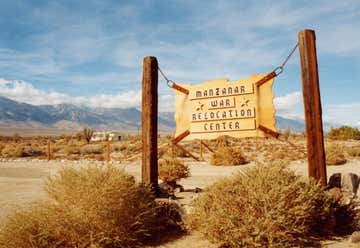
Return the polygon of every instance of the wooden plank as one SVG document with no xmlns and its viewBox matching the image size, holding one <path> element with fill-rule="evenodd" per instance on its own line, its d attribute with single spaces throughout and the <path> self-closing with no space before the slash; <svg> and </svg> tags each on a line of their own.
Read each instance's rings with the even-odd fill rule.
<svg viewBox="0 0 360 248">
<path fill-rule="evenodd" d="M 324 187 L 327 183 L 326 168 L 323 134 L 322 113 L 319 84 L 318 68 L 316 51 L 315 32 L 312 30 L 301 30 L 298 35 L 302 80 L 302 84 L 305 115 L 307 139 L 308 165 L 308 172 L 309 176 L 319 180 Z"/>
<path fill-rule="evenodd" d="M 190 156 L 197 161 L 199 161 L 199 159 L 195 156 L 182 146 L 179 144 L 174 144 L 174 145 Z"/>
<path fill-rule="evenodd" d="M 172 143 L 175 144 L 179 143 L 179 142 L 191 133 L 189 132 L 191 131 L 187 130 L 186 131 L 182 133 L 178 136 L 173 139 Z"/>
<path fill-rule="evenodd" d="M 172 87 L 177 90 L 187 95 L 189 94 L 189 90 L 185 88 L 180 86 L 180 85 L 173 83 Z"/>
<path fill-rule="evenodd" d="M 158 102 L 158 63 L 156 58 L 148 56 L 144 58 L 143 65 L 142 92 L 142 183 L 152 185 L 152 186 L 156 192 L 158 189 L 158 167 L 157 136 Z"/>
<path fill-rule="evenodd" d="M 276 73 L 274 71 L 269 73 L 261 79 L 256 82 L 255 85 L 258 87 L 264 84 L 275 77 L 276 77 Z"/>
<path fill-rule="evenodd" d="M 210 152 L 215 153 L 213 149 L 208 146 L 204 141 L 201 141 L 201 142 Z"/>
<path fill-rule="evenodd" d="M 265 133 L 275 138 L 278 138 L 280 134 L 281 133 L 279 133 L 267 128 L 267 127 L 261 125 L 260 124 L 258 128 Z"/>
</svg>

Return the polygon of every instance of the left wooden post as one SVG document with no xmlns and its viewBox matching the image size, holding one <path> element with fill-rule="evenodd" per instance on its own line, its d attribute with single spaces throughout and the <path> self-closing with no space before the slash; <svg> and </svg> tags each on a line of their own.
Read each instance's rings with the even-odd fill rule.
<svg viewBox="0 0 360 248">
<path fill-rule="evenodd" d="M 142 92 L 142 183 L 151 185 L 156 193 L 158 190 L 158 163 L 157 140 L 157 129 L 158 107 L 158 63 L 155 57 L 148 56 L 144 58 L 143 65 Z"/>
</svg>

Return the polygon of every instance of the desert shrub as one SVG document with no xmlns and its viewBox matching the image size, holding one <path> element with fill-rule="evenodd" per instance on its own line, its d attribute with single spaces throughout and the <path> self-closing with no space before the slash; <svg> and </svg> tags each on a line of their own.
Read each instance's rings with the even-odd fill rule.
<svg viewBox="0 0 360 248">
<path fill-rule="evenodd" d="M 163 180 L 164 181 L 171 182 L 179 180 L 179 179 L 188 177 L 190 174 L 189 167 L 176 158 L 173 158 L 168 156 L 164 156 L 164 157 L 159 159 L 158 162 L 158 170 L 159 178 Z"/>
<path fill-rule="evenodd" d="M 80 153 L 83 154 L 102 154 L 104 151 L 104 147 L 102 145 L 96 144 L 90 144 L 86 145 L 80 148 Z"/>
<path fill-rule="evenodd" d="M 2 154 L 2 150 L 6 147 L 6 144 L 4 143 L 0 143 L 0 156 Z"/>
<path fill-rule="evenodd" d="M 118 144 L 115 144 L 111 146 L 111 150 L 115 152 L 120 152 L 126 150 L 126 144 L 122 143 Z"/>
<path fill-rule="evenodd" d="M 211 159 L 211 164 L 214 165 L 220 166 L 233 165 L 239 165 L 248 163 L 248 162 L 240 148 L 236 147 L 225 146 L 221 146 L 212 154 Z"/>
<path fill-rule="evenodd" d="M 121 152 L 126 156 L 131 156 L 142 151 L 142 144 L 141 142 L 137 140 L 132 140 L 134 141 L 127 142 L 125 146 L 125 149 Z"/>
<path fill-rule="evenodd" d="M 332 144 L 334 145 L 329 145 L 325 147 L 326 160 L 326 164 L 329 165 L 341 165 L 346 163 L 347 161 L 346 157 L 345 156 L 343 147 L 338 144 Z"/>
<path fill-rule="evenodd" d="M 289 153 L 287 151 L 287 153 L 283 151 L 277 151 L 272 154 L 272 159 L 277 160 L 281 160 L 286 158 Z"/>
<path fill-rule="evenodd" d="M 27 157 L 40 156 L 45 155 L 45 147 L 41 147 L 36 144 L 32 145 L 18 145 L 15 150 L 15 156 L 22 157 Z"/>
<path fill-rule="evenodd" d="M 9 143 L 2 149 L 1 153 L 4 157 L 13 158 L 18 158 L 26 156 L 25 151 L 24 153 L 25 145 L 20 143 L 19 144 L 13 143 Z"/>
<path fill-rule="evenodd" d="M 15 145 L 13 144 L 6 144 L 3 149 L 2 148 L 1 155 L 4 157 L 11 157 L 14 149 L 15 149 Z"/>
<path fill-rule="evenodd" d="M 25 146 L 21 144 L 17 145 L 13 151 L 12 155 L 10 156 L 13 157 L 24 157 L 24 148 Z"/>
<path fill-rule="evenodd" d="M 0 232 L 0 247 L 84 247 L 138 247 L 158 231 L 164 232 L 162 223 L 159 223 L 160 213 L 150 188 L 136 183 L 133 177 L 126 174 L 123 170 L 110 166 L 103 167 L 97 166 L 91 166 L 78 169 L 70 168 L 63 168 L 57 175 L 47 179 L 45 188 L 52 201 L 35 205 L 28 210 L 23 210 L 15 213 L 3 227 Z"/>
<path fill-rule="evenodd" d="M 335 140 L 347 140 L 349 139 L 360 140 L 360 130 L 357 128 L 346 126 L 342 126 L 339 128 L 331 128 L 331 129 L 327 135 L 328 138 Z"/>
<path fill-rule="evenodd" d="M 60 146 L 67 145 L 70 139 L 60 139 L 56 141 L 55 144 L 55 145 Z"/>
<path fill-rule="evenodd" d="M 346 150 L 349 156 L 354 157 L 360 157 L 360 146 L 353 146 L 351 147 L 347 147 Z"/>
<path fill-rule="evenodd" d="M 284 164 L 271 164 L 269 165 L 257 165 L 247 169 L 231 177 L 223 179 L 208 187 L 205 193 L 194 202 L 194 207 L 187 219 L 187 224 L 190 229 L 199 231 L 210 240 L 228 247 L 314 247 L 310 245 L 320 236 L 331 232 L 334 227 L 335 202 L 323 188 L 312 180 L 308 180 L 285 168 Z"/>
<path fill-rule="evenodd" d="M 80 154 L 80 147 L 75 145 L 68 145 L 70 146 L 66 146 L 65 149 L 66 154 L 71 155 L 76 154 Z"/>
</svg>

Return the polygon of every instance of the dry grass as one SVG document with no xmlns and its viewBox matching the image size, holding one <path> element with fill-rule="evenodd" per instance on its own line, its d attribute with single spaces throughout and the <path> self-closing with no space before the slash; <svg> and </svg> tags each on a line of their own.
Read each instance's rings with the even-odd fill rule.
<svg viewBox="0 0 360 248">
<path fill-rule="evenodd" d="M 100 154 L 104 153 L 104 146 L 100 144 L 88 144 L 84 146 L 83 145 L 80 149 L 80 153 L 83 155 L 90 154 Z"/>
<path fill-rule="evenodd" d="M 169 182 L 175 182 L 190 175 L 189 167 L 176 158 L 175 157 L 173 158 L 169 156 L 163 156 L 165 157 L 159 159 L 158 162 L 158 170 L 159 178 L 164 181 Z"/>
<path fill-rule="evenodd" d="M 259 165 L 247 169 L 232 177 L 221 180 L 208 188 L 206 192 L 195 201 L 193 210 L 188 217 L 187 224 L 191 230 L 197 230 L 210 240 L 225 247 L 312 247 L 321 236 L 332 232 L 335 227 L 335 213 L 337 209 L 334 200 L 317 184 L 313 180 L 308 181 L 285 168 L 284 164 L 271 164 L 264 166 Z"/>
<path fill-rule="evenodd" d="M 10 144 L 3 145 L 3 147 L 1 150 L 1 155 L 4 157 L 10 158 L 31 157 L 35 157 L 44 156 L 45 154 L 45 148 L 44 148 L 38 144 L 24 143 L 8 143 Z"/>
<path fill-rule="evenodd" d="M 37 247 L 137 247 L 142 245 L 158 232 L 165 232 L 164 228 L 168 226 L 167 219 L 161 218 L 159 209 L 155 201 L 150 188 L 136 183 L 133 177 L 126 174 L 123 170 L 110 166 L 103 167 L 91 166 L 78 169 L 68 168 L 62 169 L 59 174 L 47 180 L 45 188 L 51 200 L 50 202 L 44 202 L 34 205 L 29 209 L 16 212 L 2 228 L 0 234 L 0 247 L 16 247 L 20 248 Z"/>
<path fill-rule="evenodd" d="M 8 158 L 24 157 L 39 158 L 45 158 L 46 145 L 48 140 L 51 140 L 52 159 L 70 159 L 74 160 L 83 159 L 103 160 L 105 142 L 90 142 L 90 145 L 80 136 L 68 136 L 64 135 L 59 137 L 22 137 L 18 136 L 8 137 L 0 137 L 0 156 Z M 306 159 L 306 142 L 304 137 L 290 133 L 287 138 L 294 146 L 286 142 L 270 138 L 269 139 L 251 138 L 238 139 L 226 136 L 221 137 L 217 139 L 205 141 L 210 147 L 217 151 L 216 147 L 226 146 L 239 151 L 246 160 L 260 162 L 264 162 L 278 159 L 292 161 Z M 124 135 L 121 141 L 111 142 L 111 156 L 112 160 L 123 161 L 127 161 L 130 159 L 137 159 L 142 150 L 142 146 L 141 137 L 136 135 Z M 195 156 L 199 154 L 199 141 L 185 142 L 181 144 Z M 347 153 L 349 157 L 358 158 L 356 150 L 357 145 L 350 142 L 343 142 L 344 148 L 352 146 L 354 149 L 349 149 Z M 170 136 L 158 137 L 158 143 L 159 147 L 169 142 Z M 182 150 L 176 149 L 177 157 L 189 157 Z M 211 160 L 210 153 L 205 147 L 203 151 L 206 160 Z M 23 150 L 22 146 L 29 150 L 31 146 L 32 151 L 28 152 Z M 161 155 L 166 149 L 159 150 Z M 335 141 L 328 140 L 328 143 L 335 143 Z M 218 157 L 222 155 L 217 152 Z M 244 162 L 238 161 L 240 164 Z"/>
<path fill-rule="evenodd" d="M 220 146 L 216 151 L 216 152 L 212 154 L 211 159 L 211 165 L 221 166 L 234 165 L 240 165 L 248 163 L 248 161 L 245 157 L 241 149 L 237 147 L 224 146 Z"/>
<path fill-rule="evenodd" d="M 347 161 L 344 151 L 344 147 L 338 144 L 333 144 L 325 147 L 326 160 L 326 164 L 329 165 L 341 165 L 346 163 Z"/>
<path fill-rule="evenodd" d="M 346 151 L 350 157 L 360 157 L 360 146 L 350 146 L 352 147 L 348 147 L 347 146 Z"/>
</svg>

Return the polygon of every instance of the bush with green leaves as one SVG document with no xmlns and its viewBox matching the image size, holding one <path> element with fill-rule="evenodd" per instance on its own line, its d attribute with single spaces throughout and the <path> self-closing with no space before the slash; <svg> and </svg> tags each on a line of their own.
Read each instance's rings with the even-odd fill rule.
<svg viewBox="0 0 360 248">
<path fill-rule="evenodd" d="M 312 247 L 321 235 L 330 234 L 335 227 L 337 206 L 333 199 L 321 186 L 312 180 L 308 180 L 285 168 L 285 164 L 271 164 L 269 165 L 258 165 L 246 169 L 231 177 L 223 179 L 208 187 L 204 194 L 199 197 L 194 203 L 193 209 L 187 219 L 187 224 L 190 230 L 197 230 L 214 243 L 228 247 Z"/>
<path fill-rule="evenodd" d="M 142 246 L 144 242 L 160 231 L 164 232 L 164 225 L 158 221 L 165 219 L 158 216 L 159 211 L 150 187 L 136 183 L 133 177 L 127 174 L 122 170 L 112 166 L 92 166 L 76 169 L 67 167 L 62 169 L 59 174 L 50 178 L 46 182 L 45 188 L 51 200 L 34 204 L 31 208 L 17 211 L 0 229 L 0 247 L 15 247 L 19 248 L 38 247 L 136 247 Z"/>
</svg>

